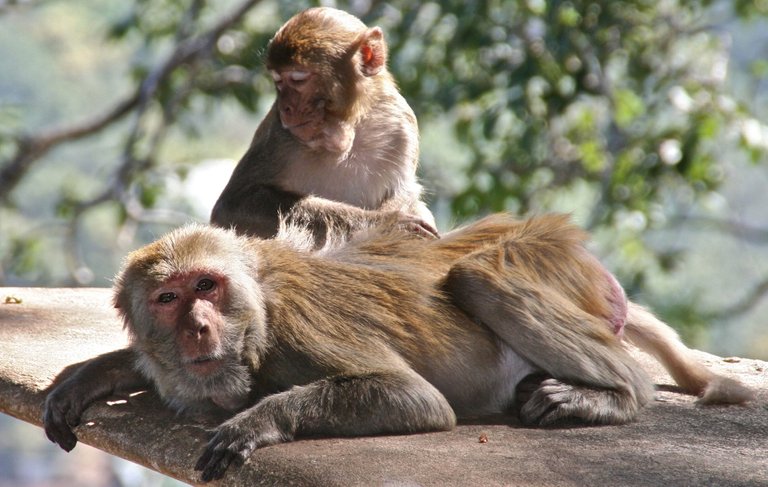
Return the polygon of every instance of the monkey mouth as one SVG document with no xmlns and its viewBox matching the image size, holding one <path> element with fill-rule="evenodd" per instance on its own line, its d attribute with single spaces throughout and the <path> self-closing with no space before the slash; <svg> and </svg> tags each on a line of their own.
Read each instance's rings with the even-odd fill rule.
<svg viewBox="0 0 768 487">
<path fill-rule="evenodd" d="M 283 128 L 287 129 L 292 131 L 292 130 L 304 127 L 311 123 L 311 121 L 304 121 L 292 123 L 285 121 L 281 119 L 281 121 Z"/>
<path fill-rule="evenodd" d="M 194 373 L 200 375 L 210 375 L 219 369 L 223 362 L 221 359 L 213 355 L 203 355 L 190 360 L 186 362 L 187 367 Z"/>
<path fill-rule="evenodd" d="M 290 132 L 295 137 L 304 143 L 309 143 L 319 135 L 319 131 L 316 125 L 312 120 L 291 125 L 283 123 L 284 128 Z"/>
</svg>

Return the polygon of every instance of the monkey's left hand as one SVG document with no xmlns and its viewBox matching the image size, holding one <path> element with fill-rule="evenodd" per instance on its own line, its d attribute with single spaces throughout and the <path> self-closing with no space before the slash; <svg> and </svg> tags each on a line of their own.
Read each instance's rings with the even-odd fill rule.
<svg viewBox="0 0 768 487">
<path fill-rule="evenodd" d="M 222 478 L 230 465 L 241 466 L 254 450 L 262 447 L 293 440 L 296 427 L 294 422 L 285 414 L 277 395 L 265 399 L 255 406 L 242 412 L 219 426 L 195 466 L 195 470 L 202 471 L 201 478 L 205 482 Z"/>
</svg>

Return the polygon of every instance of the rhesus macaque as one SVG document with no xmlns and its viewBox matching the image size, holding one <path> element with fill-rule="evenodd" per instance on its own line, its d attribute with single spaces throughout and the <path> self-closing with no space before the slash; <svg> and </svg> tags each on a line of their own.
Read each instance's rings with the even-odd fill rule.
<svg viewBox="0 0 768 487">
<path fill-rule="evenodd" d="M 348 436 L 449 430 L 459 417 L 505 412 L 515 408 L 524 424 L 542 425 L 575 420 L 590 424 L 616 424 L 630 421 L 653 396 L 652 383 L 606 322 L 625 323 L 627 335 L 645 349 L 657 354 L 685 389 L 709 402 L 739 403 L 750 399 L 751 392 L 736 381 L 715 375 L 692 359 L 672 330 L 637 305 L 626 303 L 615 279 L 584 249 L 585 234 L 559 214 L 518 221 L 507 215 L 495 215 L 431 241 L 400 229 L 375 233 L 323 253 L 298 252 L 282 241 L 241 237 L 229 230 L 198 226 L 185 227 L 128 256 L 115 284 L 115 303 L 131 336 L 131 348 L 97 357 L 49 392 L 44 418 L 47 437 L 69 451 L 77 441 L 72 429 L 89 403 L 116 390 L 151 384 L 169 405 L 181 411 L 204 412 L 224 409 L 237 413 L 220 425 L 195 465 L 205 481 L 222 477 L 230 464 L 240 464 L 257 448 L 309 435 Z"/>
<path fill-rule="evenodd" d="M 312 8 L 296 15 L 281 27 L 267 47 L 266 65 L 276 83 L 277 99 L 255 133 L 250 147 L 239 163 L 212 211 L 211 223 L 226 228 L 232 226 L 240 233 L 266 238 L 276 236 L 280 219 L 310 228 L 315 248 L 324 245 L 329 227 L 335 232 L 349 234 L 394 215 L 398 217 L 402 226 L 424 236 L 438 236 L 433 217 L 421 199 L 421 187 L 415 178 L 419 152 L 417 123 L 414 113 L 401 95 L 387 67 L 387 46 L 380 27 L 369 28 L 353 15 L 331 8 Z"/>
</svg>

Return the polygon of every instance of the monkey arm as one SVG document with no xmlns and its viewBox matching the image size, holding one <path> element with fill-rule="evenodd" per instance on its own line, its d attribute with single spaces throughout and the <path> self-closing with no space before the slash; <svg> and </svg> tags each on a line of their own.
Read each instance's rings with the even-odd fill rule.
<svg viewBox="0 0 768 487">
<path fill-rule="evenodd" d="M 277 234 L 280 227 L 281 219 L 287 224 L 310 230 L 319 248 L 330 233 L 345 239 L 355 230 L 362 229 L 365 223 L 369 223 L 382 216 L 381 212 L 366 210 L 347 204 L 313 196 L 304 196 L 269 185 L 254 185 L 236 190 L 225 190 L 215 205 L 211 215 L 211 223 L 224 228 L 234 228 L 238 233 L 265 238 L 272 238 Z"/>
<path fill-rule="evenodd" d="M 267 397 L 251 408 L 240 413 L 220 426 L 194 468 L 200 470 L 204 481 L 220 478 L 231 464 L 241 465 L 255 449 L 273 444 L 290 441 L 297 436 L 357 436 L 390 433 L 399 434 L 453 429 L 456 421 L 455 415 L 444 396 L 433 386 L 420 376 L 409 370 L 393 372 L 374 372 L 357 375 L 343 375 L 321 380 Z"/>
<path fill-rule="evenodd" d="M 286 216 L 286 221 L 313 229 L 313 233 L 316 237 L 318 247 L 330 238 L 339 237 L 344 240 L 356 232 L 383 225 L 389 227 L 398 227 L 421 236 L 431 238 L 438 238 L 439 234 L 435 227 L 433 218 L 424 205 L 423 210 L 403 206 L 403 200 L 399 198 L 391 198 L 378 210 L 368 210 L 344 203 L 330 200 L 315 196 L 306 196 L 297 202 Z"/>
<path fill-rule="evenodd" d="M 277 234 L 279 226 L 281 214 L 287 214 L 302 197 L 298 194 L 282 190 L 274 186 L 258 184 L 236 188 L 228 186 L 215 204 L 211 214 L 211 223 L 222 228 L 234 228 L 238 233 L 255 236 L 262 238 L 272 238 Z"/>
<path fill-rule="evenodd" d="M 215 205 L 211 215 L 211 223 L 224 228 L 235 228 L 238 233 L 256 236 L 263 238 L 273 238 L 278 232 L 281 219 L 287 224 L 309 229 L 314 237 L 316 247 L 321 247 L 328 239 L 330 235 L 344 240 L 357 231 L 378 225 L 391 223 L 423 236 L 432 237 L 439 236 L 426 206 L 420 215 L 398 210 L 367 210 L 352 205 L 315 196 L 303 196 L 268 185 L 258 185 L 237 191 L 224 191 Z M 398 208 L 399 200 L 392 199 L 391 208 Z"/>
<path fill-rule="evenodd" d="M 61 374 L 50 389 L 45 401 L 43 419 L 44 427 L 47 437 L 66 451 L 70 451 L 76 446 L 77 438 L 71 429 L 78 425 L 85 409 L 96 400 L 107 397 L 116 393 L 150 387 L 149 383 L 134 367 L 134 352 L 130 349 L 123 349 L 104 354 L 83 363 L 70 375 L 62 380 Z"/>
</svg>

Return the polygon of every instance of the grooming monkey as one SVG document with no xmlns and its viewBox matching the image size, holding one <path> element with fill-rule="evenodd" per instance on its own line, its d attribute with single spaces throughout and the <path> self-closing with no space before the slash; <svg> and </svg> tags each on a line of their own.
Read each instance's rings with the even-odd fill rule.
<svg viewBox="0 0 768 487">
<path fill-rule="evenodd" d="M 660 357 L 684 389 L 708 402 L 739 403 L 751 399 L 751 392 L 736 381 L 714 375 L 694 360 L 669 328 L 640 307 L 616 298 L 623 295 L 614 278 L 584 249 L 585 234 L 563 216 L 553 215 L 519 221 L 507 215 L 495 215 L 431 241 L 395 227 L 320 254 L 297 251 L 283 241 L 241 237 L 225 229 L 196 226 L 182 228 L 129 255 L 115 283 L 115 303 L 131 336 L 130 348 L 96 357 L 49 391 L 43 420 L 48 437 L 68 451 L 78 442 L 72 430 L 88 404 L 113 392 L 152 386 L 173 409 L 199 413 L 227 410 L 236 414 L 220 425 L 195 465 L 205 481 L 222 477 L 230 465 L 242 463 L 255 449 L 303 436 L 351 436 L 450 430 L 458 417 L 516 411 L 524 424 L 543 425 L 575 420 L 589 424 L 617 424 L 630 421 L 653 396 L 652 383 L 607 324 L 626 320 L 625 333 L 640 346 Z"/>
<path fill-rule="evenodd" d="M 255 133 L 250 147 L 239 163 L 211 212 L 211 223 L 226 228 L 232 226 L 240 233 L 266 238 L 276 236 L 281 217 L 287 224 L 298 224 L 310 229 L 316 248 L 324 245 L 328 229 L 344 235 L 396 216 L 401 226 L 424 236 L 438 236 L 433 217 L 421 199 L 421 188 L 416 178 L 419 149 L 416 117 L 398 89 L 386 66 L 387 46 L 380 27 L 369 28 L 351 14 L 331 8 L 313 8 L 295 15 L 279 29 L 267 48 L 266 65 L 276 83 L 277 99 Z"/>
</svg>

